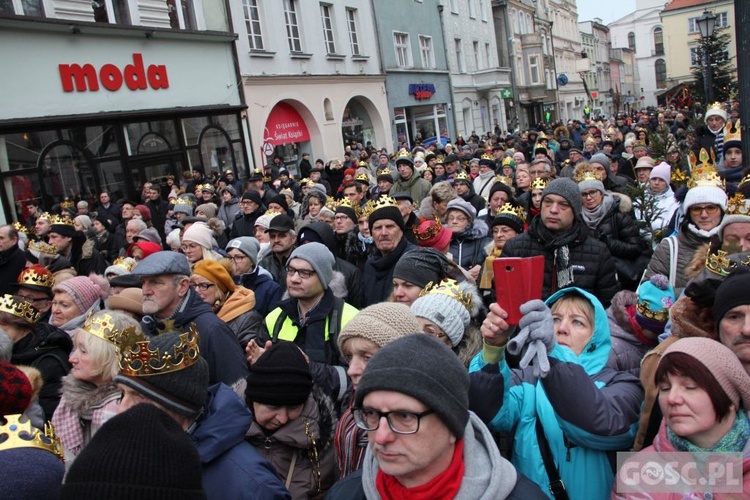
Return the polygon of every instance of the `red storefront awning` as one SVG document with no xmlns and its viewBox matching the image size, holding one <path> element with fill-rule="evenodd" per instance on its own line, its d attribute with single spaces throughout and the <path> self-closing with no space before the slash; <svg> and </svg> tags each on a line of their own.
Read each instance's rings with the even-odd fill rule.
<svg viewBox="0 0 750 500">
<path fill-rule="evenodd" d="M 290 105 L 282 102 L 277 104 L 272 110 L 266 122 L 264 142 L 268 142 L 275 146 L 292 143 L 304 142 L 310 140 L 309 132 L 304 121 L 297 111 Z"/>
</svg>

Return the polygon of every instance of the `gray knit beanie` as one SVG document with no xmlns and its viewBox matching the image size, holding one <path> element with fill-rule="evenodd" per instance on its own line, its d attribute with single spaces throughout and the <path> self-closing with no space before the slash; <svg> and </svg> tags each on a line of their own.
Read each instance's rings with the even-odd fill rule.
<svg viewBox="0 0 750 500">
<path fill-rule="evenodd" d="M 465 330 L 471 319 L 469 310 L 453 297 L 444 294 L 432 293 L 428 293 L 420 297 L 412 303 L 411 310 L 415 316 L 427 319 L 442 329 L 446 334 L 450 340 L 453 347 L 457 346 L 463 338 Z"/>
<path fill-rule="evenodd" d="M 610 170 L 611 160 L 603 153 L 596 153 L 590 158 L 589 163 L 598 163 L 602 165 L 605 169 L 609 176 Z"/>
<path fill-rule="evenodd" d="M 206 203 L 197 206 L 195 210 L 196 213 L 200 212 L 204 214 L 208 218 L 212 218 L 216 217 L 217 211 L 218 209 L 215 203 Z"/>
<path fill-rule="evenodd" d="M 293 259 L 301 259 L 307 261 L 314 269 L 324 289 L 327 289 L 333 274 L 333 267 L 335 263 L 335 259 L 330 250 L 321 243 L 311 242 L 298 247 L 292 252 L 287 261 L 288 263 Z"/>
<path fill-rule="evenodd" d="M 578 185 L 572 179 L 563 177 L 552 180 L 544 190 L 542 194 L 542 199 L 551 193 L 562 197 L 566 199 L 570 205 L 576 218 L 580 216 L 582 208 L 582 199 Z"/>
<path fill-rule="evenodd" d="M 201 356 L 195 363 L 183 369 L 167 373 L 144 376 L 135 376 L 119 374 L 115 377 L 114 382 L 125 385 L 146 397 L 175 412 L 185 416 L 193 418 L 198 415 L 206 400 L 209 383 L 209 368 L 206 360 Z M 158 335 L 150 339 L 148 347 L 152 351 L 156 350 L 161 354 L 171 353 L 180 342 L 180 332 L 171 332 Z"/>
<path fill-rule="evenodd" d="M 248 257 L 252 261 L 254 266 L 258 264 L 258 255 L 260 248 L 260 242 L 254 237 L 245 236 L 233 239 L 228 243 L 225 249 L 227 252 L 231 249 L 237 249 Z"/>
<path fill-rule="evenodd" d="M 430 282 L 439 282 L 446 277 L 450 268 L 450 263 L 445 255 L 439 251 L 433 248 L 422 247 L 418 249 L 410 251 L 404 254 L 394 267 L 393 274 L 393 278 L 398 278 L 423 288 Z"/>
<path fill-rule="evenodd" d="M 364 308 L 346 324 L 339 335 L 337 340 L 339 351 L 343 353 L 343 346 L 346 341 L 352 338 L 362 338 L 372 342 L 381 348 L 398 338 L 421 331 L 416 318 L 407 305 L 400 303 L 382 302 Z"/>
<path fill-rule="evenodd" d="M 428 335 L 421 334 L 407 336 L 396 340 L 382 348 L 369 362 L 363 374 L 355 394 L 355 407 L 361 407 L 366 395 L 374 391 L 393 391 L 415 398 L 436 412 L 457 439 L 462 439 L 469 417 L 469 399 L 468 394 L 470 382 L 467 371 L 458 358 L 450 349 L 438 340 Z"/>
</svg>

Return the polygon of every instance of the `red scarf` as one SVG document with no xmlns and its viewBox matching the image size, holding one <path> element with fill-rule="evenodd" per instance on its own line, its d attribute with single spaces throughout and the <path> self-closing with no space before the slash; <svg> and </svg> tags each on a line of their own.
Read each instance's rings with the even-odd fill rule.
<svg viewBox="0 0 750 500">
<path fill-rule="evenodd" d="M 464 473 L 465 467 L 463 456 L 463 439 L 456 442 L 451 462 L 447 469 L 425 484 L 417 487 L 406 488 L 393 476 L 385 474 L 382 470 L 377 471 L 376 486 L 383 500 L 394 500 L 408 498 L 412 500 L 449 500 L 454 498 L 458 493 Z"/>
<path fill-rule="evenodd" d="M 640 325 L 637 321 L 635 317 L 635 313 L 636 311 L 635 306 L 627 306 L 626 311 L 628 315 L 629 322 L 634 331 L 635 336 L 640 342 L 646 346 L 654 346 L 658 343 L 658 339 L 650 339 L 644 334 Z"/>
</svg>

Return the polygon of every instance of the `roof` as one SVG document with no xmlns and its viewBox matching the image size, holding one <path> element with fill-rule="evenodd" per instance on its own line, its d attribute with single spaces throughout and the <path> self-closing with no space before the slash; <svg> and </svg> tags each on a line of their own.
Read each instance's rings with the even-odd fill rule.
<svg viewBox="0 0 750 500">
<path fill-rule="evenodd" d="M 671 0 L 671 2 L 664 8 L 662 12 L 678 10 L 679 9 L 692 7 L 704 5 L 708 6 L 713 3 L 715 3 L 714 0 Z"/>
</svg>

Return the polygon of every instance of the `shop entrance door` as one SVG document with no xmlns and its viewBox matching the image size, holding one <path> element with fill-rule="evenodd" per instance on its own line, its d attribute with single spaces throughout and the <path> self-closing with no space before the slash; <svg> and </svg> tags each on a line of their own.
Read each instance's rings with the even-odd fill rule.
<svg viewBox="0 0 750 500">
<path fill-rule="evenodd" d="M 183 159 L 181 154 L 157 158 L 145 159 L 140 158 L 130 160 L 132 179 L 133 184 L 136 194 L 140 195 L 142 188 L 144 182 L 159 182 L 162 186 L 163 192 L 166 185 L 165 178 L 168 175 L 173 175 L 178 185 L 183 169 Z M 162 194 L 166 197 L 169 192 L 168 190 Z"/>
</svg>

